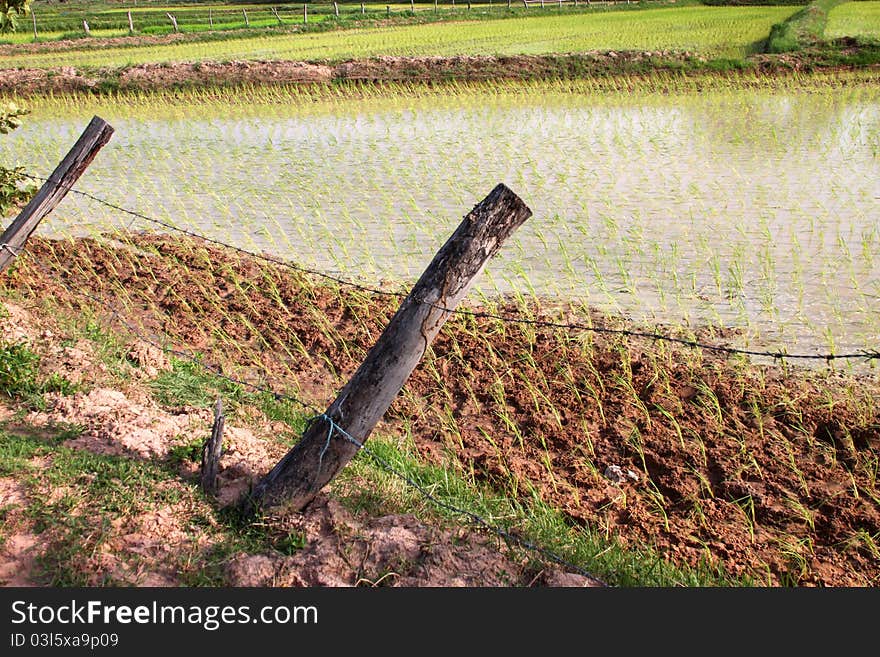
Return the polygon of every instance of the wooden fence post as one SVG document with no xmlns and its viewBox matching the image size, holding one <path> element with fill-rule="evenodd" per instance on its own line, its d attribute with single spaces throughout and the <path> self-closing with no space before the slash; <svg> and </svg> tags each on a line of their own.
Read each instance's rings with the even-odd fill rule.
<svg viewBox="0 0 880 657">
<path fill-rule="evenodd" d="M 339 16 L 339 10 L 338 3 L 334 1 L 333 3 L 334 9 L 334 13 L 336 18 L 340 17 Z"/>
<path fill-rule="evenodd" d="M 504 242 L 532 213 L 523 201 L 503 184 L 499 184 L 465 218 L 435 256 L 349 382 L 322 416 L 313 419 L 302 438 L 241 502 L 242 511 L 250 515 L 264 510 L 301 511 L 317 494 L 355 455 L 359 448 L 340 431 L 363 445 L 427 350 L 444 323 L 464 297 L 488 260 L 496 254 Z"/>
<path fill-rule="evenodd" d="M 304 24 L 307 24 L 308 20 L 307 4 L 303 4 L 303 20 Z"/>
<path fill-rule="evenodd" d="M 129 34 L 134 34 L 133 20 L 132 17 L 131 11 L 128 11 L 127 14 L 129 29 Z"/>
<path fill-rule="evenodd" d="M 201 464 L 201 487 L 207 493 L 212 495 L 216 493 L 217 487 L 217 476 L 220 458 L 222 454 L 222 439 L 225 420 L 223 413 L 222 398 L 217 398 L 214 409 L 214 420 L 211 435 L 203 445 Z"/>
<path fill-rule="evenodd" d="M 242 11 L 246 27 L 249 27 L 249 21 L 247 13 L 245 9 L 242 9 Z"/>
<path fill-rule="evenodd" d="M 75 144 L 37 193 L 0 237 L 0 272 L 2 272 L 19 253 L 42 219 L 54 210 L 89 165 L 97 153 L 109 140 L 115 130 L 101 118 L 95 116 Z"/>
<path fill-rule="evenodd" d="M 37 25 L 36 20 L 35 11 L 31 7 L 31 11 L 33 27 L 34 41 L 37 41 L 38 39 Z"/>
<path fill-rule="evenodd" d="M 209 25 L 212 30 L 214 26 L 213 22 L 213 18 L 212 9 L 209 8 Z"/>
</svg>

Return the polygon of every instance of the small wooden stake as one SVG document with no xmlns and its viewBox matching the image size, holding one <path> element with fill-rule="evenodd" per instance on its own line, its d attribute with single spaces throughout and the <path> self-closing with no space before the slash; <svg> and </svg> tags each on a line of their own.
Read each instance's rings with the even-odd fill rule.
<svg viewBox="0 0 880 657">
<path fill-rule="evenodd" d="M 522 200 L 503 184 L 499 185 L 468 214 L 453 234 L 438 252 L 349 382 L 321 417 L 314 418 L 301 440 L 258 484 L 251 495 L 242 500 L 242 509 L 249 514 L 271 508 L 287 511 L 301 511 L 315 496 L 357 454 L 358 448 L 342 431 L 361 444 L 365 442 L 425 353 L 447 319 L 465 296 L 486 262 L 498 252 L 504 242 L 532 213 Z"/>
<path fill-rule="evenodd" d="M 245 9 L 242 9 L 243 17 L 244 15 L 245 26 L 248 27 L 249 27 L 249 21 L 247 13 Z"/>
<path fill-rule="evenodd" d="M 211 434 L 203 446 L 201 465 L 201 487 L 208 494 L 215 494 L 217 489 L 217 475 L 219 467 L 219 461 L 222 454 L 222 439 L 225 420 L 223 413 L 222 399 L 218 397 L 214 410 L 214 421 Z"/>
<path fill-rule="evenodd" d="M 0 272 L 2 272 L 19 253 L 42 219 L 53 211 L 86 169 L 99 151 L 111 139 L 114 129 L 102 119 L 95 116 L 74 145 L 37 193 L 0 237 Z"/>
<path fill-rule="evenodd" d="M 38 40 L 37 26 L 36 21 L 35 10 L 31 9 L 32 20 L 33 26 L 34 41 Z"/>
</svg>

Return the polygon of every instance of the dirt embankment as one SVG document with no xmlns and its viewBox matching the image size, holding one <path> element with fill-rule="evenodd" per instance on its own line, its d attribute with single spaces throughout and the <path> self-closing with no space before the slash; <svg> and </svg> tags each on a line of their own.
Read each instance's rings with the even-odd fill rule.
<svg viewBox="0 0 880 657">
<path fill-rule="evenodd" d="M 855 374 L 761 366 L 674 346 L 551 327 L 464 317 L 449 322 L 388 413 L 381 429 L 386 435 L 410 435 L 423 458 L 441 465 L 453 457 L 479 480 L 524 496 L 537 495 L 573 521 L 632 545 L 652 544 L 672 562 L 695 565 L 706 562 L 770 585 L 875 586 L 880 580 L 880 494 L 876 476 L 880 451 L 880 380 L 875 373 Z M 35 298 L 53 298 L 84 310 L 95 306 L 73 289 L 113 305 L 126 298 L 126 321 L 163 334 L 182 349 L 198 351 L 229 372 L 259 372 L 259 379 L 302 391 L 320 407 L 351 375 L 394 311 L 397 299 L 324 286 L 281 266 L 270 265 L 196 241 L 143 236 L 128 250 L 89 240 L 52 244 L 34 241 L 9 283 Z M 559 319 L 558 311 L 504 306 L 497 312 Z M 578 321 L 609 326 L 616 320 L 598 315 Z"/>
<path fill-rule="evenodd" d="M 840 68 L 866 64 L 847 64 L 848 60 L 856 63 L 868 47 L 850 43 L 839 46 L 834 57 L 817 52 L 777 55 L 757 55 L 737 63 L 714 62 L 694 53 L 665 51 L 647 52 L 597 52 L 551 55 L 423 57 L 402 57 L 386 56 L 340 62 L 267 61 L 187 62 L 137 65 L 118 68 L 79 69 L 66 66 L 55 68 L 0 68 L 0 93 L 13 93 L 24 96 L 45 93 L 117 91 L 222 86 L 297 84 L 329 84 L 343 82 L 420 82 L 555 79 L 642 75 L 665 72 L 703 76 L 736 75 L 747 72 L 769 75 L 783 75 L 805 70 Z"/>
</svg>

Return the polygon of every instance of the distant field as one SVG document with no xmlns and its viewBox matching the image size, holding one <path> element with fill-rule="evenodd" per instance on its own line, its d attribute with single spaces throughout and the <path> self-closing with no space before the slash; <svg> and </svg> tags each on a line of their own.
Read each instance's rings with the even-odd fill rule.
<svg viewBox="0 0 880 657">
<path fill-rule="evenodd" d="M 880 1 L 874 0 L 870 1 L 847 2 L 838 6 L 831 11 L 825 32 L 825 36 L 829 38 L 837 38 L 845 36 L 863 36 L 880 38 Z"/>
<path fill-rule="evenodd" d="M 796 11 L 798 7 L 727 7 L 685 6 L 627 11 L 551 14 L 552 9 L 535 9 L 535 16 L 403 26 L 366 28 L 320 33 L 265 35 L 213 42 L 176 44 L 95 50 L 84 39 L 82 49 L 24 54 L 0 57 L 0 67 L 116 66 L 177 61 L 199 61 L 240 59 L 341 60 L 382 55 L 423 56 L 429 55 L 530 54 L 562 53 L 595 50 L 686 50 L 712 56 L 743 57 L 756 42 L 766 38 L 772 25 L 783 20 Z"/>
</svg>

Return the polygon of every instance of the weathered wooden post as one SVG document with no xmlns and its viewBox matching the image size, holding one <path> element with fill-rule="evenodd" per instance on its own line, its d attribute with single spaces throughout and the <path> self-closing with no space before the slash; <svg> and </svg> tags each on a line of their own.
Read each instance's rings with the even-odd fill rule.
<svg viewBox="0 0 880 657">
<path fill-rule="evenodd" d="M 180 32 L 179 31 L 177 20 L 175 16 L 168 12 L 166 12 L 166 16 L 169 18 L 172 23 L 175 34 L 176 33 Z"/>
<path fill-rule="evenodd" d="M 209 25 L 212 30 L 214 26 L 213 21 L 213 17 L 212 10 L 213 9 L 209 8 Z"/>
<path fill-rule="evenodd" d="M 243 7 L 242 11 L 246 27 L 249 27 L 249 19 L 246 11 Z"/>
<path fill-rule="evenodd" d="M 303 20 L 304 24 L 307 24 L 308 20 L 307 4 L 303 4 Z"/>
<path fill-rule="evenodd" d="M 414 0 L 410 0 L 411 4 L 411 11 L 414 15 L 415 13 Z"/>
<path fill-rule="evenodd" d="M 333 3 L 334 9 L 334 13 L 336 18 L 339 18 L 339 10 L 338 3 L 334 1 Z"/>
<path fill-rule="evenodd" d="M 247 514 L 254 514 L 264 510 L 299 511 L 353 458 L 359 448 L 348 436 L 362 445 L 386 411 L 448 318 L 466 294 L 488 260 L 495 255 L 505 241 L 532 213 L 523 201 L 503 184 L 498 184 L 464 219 L 433 259 L 352 378 L 322 416 L 314 419 L 298 444 L 260 481 L 251 494 L 242 500 L 241 507 Z"/>
<path fill-rule="evenodd" d="M 83 24 L 83 28 L 86 36 L 91 36 L 89 25 L 85 19 L 83 19 L 82 24 Z"/>
<path fill-rule="evenodd" d="M 361 14 L 364 15 L 365 13 L 365 5 L 362 1 L 361 6 Z"/>
<path fill-rule="evenodd" d="M 89 165 L 97 153 L 109 140 L 115 130 L 101 118 L 95 116 L 72 148 L 37 193 L 7 228 L 0 237 L 0 272 L 2 272 L 19 253 L 42 219 L 54 210 Z"/>
<path fill-rule="evenodd" d="M 132 17 L 131 11 L 128 11 L 127 14 L 129 29 L 129 35 L 134 34 L 133 20 Z"/>
<path fill-rule="evenodd" d="M 32 21 L 33 25 L 33 29 L 34 41 L 37 41 L 38 39 L 37 25 L 36 20 L 35 12 L 32 7 L 31 9 Z"/>
<path fill-rule="evenodd" d="M 272 7 L 271 10 L 275 17 L 278 21 L 279 25 L 283 25 L 283 22 L 280 16 L 276 7 Z"/>
<path fill-rule="evenodd" d="M 219 467 L 219 461 L 222 454 L 222 439 L 225 420 L 223 413 L 222 398 L 217 398 L 214 409 L 214 420 L 211 434 L 203 446 L 201 464 L 201 487 L 207 493 L 213 495 L 217 490 L 217 475 Z"/>
</svg>

